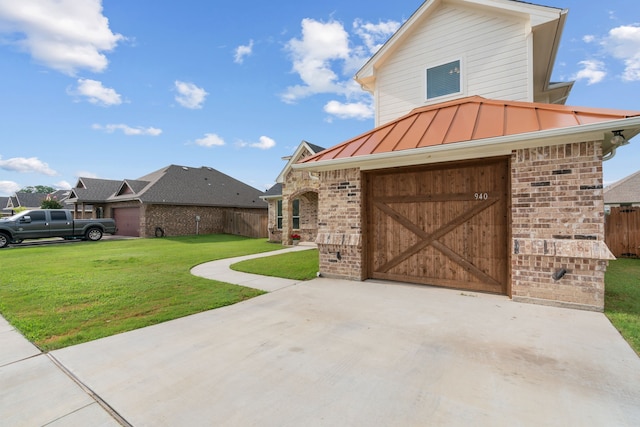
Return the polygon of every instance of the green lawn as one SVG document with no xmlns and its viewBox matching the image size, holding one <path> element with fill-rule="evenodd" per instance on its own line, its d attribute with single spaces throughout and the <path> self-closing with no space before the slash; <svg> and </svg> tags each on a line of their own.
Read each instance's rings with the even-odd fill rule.
<svg viewBox="0 0 640 427">
<path fill-rule="evenodd" d="M 238 271 L 276 277 L 280 277 L 297 280 L 309 280 L 315 278 L 319 269 L 318 249 L 307 250 L 294 252 L 243 261 L 235 264 L 231 265 L 232 269 Z"/>
<path fill-rule="evenodd" d="M 605 290 L 605 313 L 615 327 L 623 336 L 636 352 L 640 355 L 640 259 L 620 259 L 610 262 L 605 278 L 606 285 Z"/>
<path fill-rule="evenodd" d="M 43 350 L 51 350 L 150 325 L 234 303 L 262 294 L 261 291 L 192 276 L 189 272 L 191 267 L 207 261 L 281 249 L 281 245 L 269 243 L 262 239 L 250 239 L 226 235 L 207 235 L 169 238 L 87 242 L 51 246 L 21 247 L 0 250 L 0 313 L 29 339 Z M 605 314 L 639 355 L 640 353 L 640 259 L 620 259 L 610 262 L 606 277 Z M 314 279 L 318 270 L 318 250 L 307 250 L 245 261 L 231 266 L 236 270 L 300 280 Z"/>
<path fill-rule="evenodd" d="M 269 243 L 263 239 L 251 239 L 227 235 L 201 235 L 158 239 L 140 239 L 92 242 L 81 242 L 69 244 L 7 248 L 0 250 L 0 313 L 30 340 L 43 350 L 51 350 L 123 332 L 234 303 L 262 294 L 262 291 L 210 280 L 190 275 L 190 268 L 207 261 L 281 249 L 280 245 Z"/>
</svg>

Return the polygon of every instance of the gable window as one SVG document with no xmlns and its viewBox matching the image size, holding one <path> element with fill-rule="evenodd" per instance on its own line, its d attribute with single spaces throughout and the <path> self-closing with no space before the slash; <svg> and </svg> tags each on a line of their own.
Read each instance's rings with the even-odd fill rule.
<svg viewBox="0 0 640 427">
<path fill-rule="evenodd" d="M 429 99 L 437 98 L 442 96 L 461 93 L 461 61 L 459 60 L 450 62 L 426 69 L 426 98 Z"/>
</svg>

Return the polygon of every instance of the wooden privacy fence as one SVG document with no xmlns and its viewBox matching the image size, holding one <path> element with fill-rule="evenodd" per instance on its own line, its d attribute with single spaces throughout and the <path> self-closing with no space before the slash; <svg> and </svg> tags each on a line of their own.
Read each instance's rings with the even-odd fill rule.
<svg viewBox="0 0 640 427">
<path fill-rule="evenodd" d="M 225 211 L 224 216 L 224 233 L 238 235 L 255 238 L 264 238 L 268 237 L 268 216 L 267 212 L 255 213 L 251 212 Z"/>
<path fill-rule="evenodd" d="M 624 207 L 612 207 L 610 214 L 606 214 L 605 231 L 605 242 L 615 257 L 636 257 L 640 256 L 640 207 L 622 206 Z"/>
</svg>

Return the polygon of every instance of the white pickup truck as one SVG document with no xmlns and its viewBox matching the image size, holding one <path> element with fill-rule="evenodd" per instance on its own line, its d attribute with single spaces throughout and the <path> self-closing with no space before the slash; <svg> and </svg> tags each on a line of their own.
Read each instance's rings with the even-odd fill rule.
<svg viewBox="0 0 640 427">
<path fill-rule="evenodd" d="M 10 217 L 0 219 L 0 249 L 11 243 L 19 243 L 26 239 L 35 239 L 53 237 L 59 237 L 67 239 L 82 239 L 94 241 L 100 240 L 105 233 L 113 234 L 117 231 L 114 219 L 84 219 L 74 220 L 71 211 L 62 209 L 41 209 L 24 211 Z"/>
</svg>

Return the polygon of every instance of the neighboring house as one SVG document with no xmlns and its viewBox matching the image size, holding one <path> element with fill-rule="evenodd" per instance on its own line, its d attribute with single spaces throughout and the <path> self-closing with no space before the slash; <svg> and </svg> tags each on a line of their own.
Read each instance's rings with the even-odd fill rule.
<svg viewBox="0 0 640 427">
<path fill-rule="evenodd" d="M 105 215 L 105 209 L 107 205 L 107 200 L 116 193 L 122 184 L 122 181 L 116 180 L 111 180 L 92 178 L 80 177 L 76 185 L 71 191 L 70 195 L 66 202 L 74 212 L 75 219 L 98 218 L 111 217 L 111 215 Z M 121 233 L 126 231 L 124 227 L 118 231 Z"/>
<path fill-rule="evenodd" d="M 58 201 L 63 205 L 65 204 L 70 192 L 69 190 L 58 190 L 50 194 L 42 193 L 37 193 L 17 192 L 2 204 L 2 212 L 6 215 L 11 215 L 17 208 L 26 209 L 40 209 L 43 201 L 48 198 L 51 198 Z"/>
<path fill-rule="evenodd" d="M 77 216 L 89 211 L 93 217 L 113 217 L 118 228 L 117 234 L 142 237 L 221 233 L 238 234 L 253 237 L 267 237 L 267 204 L 260 198 L 264 193 L 212 168 L 207 167 L 195 168 L 175 165 L 171 165 L 134 180 L 107 180 L 88 178 L 80 178 L 76 187 L 72 189 L 68 203 L 73 204 Z"/>
<path fill-rule="evenodd" d="M 604 199 L 606 216 L 605 237 L 607 245 L 616 257 L 640 257 L 640 171 L 639 171 L 618 181 L 604 189 Z"/>
<path fill-rule="evenodd" d="M 604 272 L 612 256 L 604 241 L 604 217 L 602 159 L 612 157 L 616 149 L 640 132 L 640 111 L 623 111 L 563 106 L 573 83 L 553 83 L 549 81 L 567 10 L 508 0 L 427 0 L 356 75 L 356 80 L 374 96 L 376 129 L 292 164 L 283 186 L 283 205 L 289 205 L 288 195 L 299 193 L 297 176 L 318 178 L 318 238 L 321 275 L 357 280 L 372 278 L 506 294 L 515 300 L 602 311 L 604 307 Z"/>
<path fill-rule="evenodd" d="M 291 242 L 291 235 L 296 234 L 301 237 L 300 241 L 315 242 L 317 235 L 318 223 L 317 219 L 318 203 L 318 190 L 319 186 L 318 177 L 310 173 L 292 170 L 292 165 L 324 150 L 324 148 L 303 140 L 292 155 L 284 158 L 288 162 L 276 179 L 276 184 L 268 190 L 262 197 L 269 205 L 269 240 L 273 242 Z M 282 186 L 284 182 L 288 182 L 286 186 Z"/>
<path fill-rule="evenodd" d="M 7 216 L 11 215 L 11 208 L 7 207 L 9 206 L 10 197 L 2 196 L 0 196 L 0 215 L 3 216 Z"/>
<path fill-rule="evenodd" d="M 604 202 L 606 208 L 631 206 L 634 207 L 640 207 L 640 170 L 610 185 L 604 189 Z"/>
</svg>

